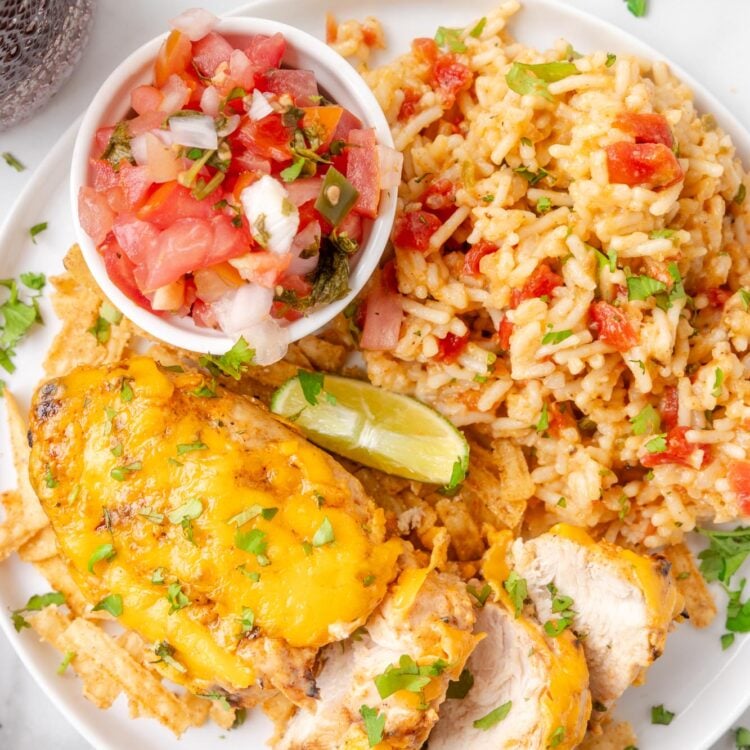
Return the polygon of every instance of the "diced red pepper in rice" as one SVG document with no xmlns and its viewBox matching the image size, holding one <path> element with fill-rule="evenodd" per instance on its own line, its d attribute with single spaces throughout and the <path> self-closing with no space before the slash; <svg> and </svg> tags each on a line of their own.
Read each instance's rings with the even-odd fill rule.
<svg viewBox="0 0 750 750">
<path fill-rule="evenodd" d="M 442 95 L 444 100 L 443 104 L 446 109 L 452 107 L 457 94 L 462 90 L 469 88 L 473 79 L 472 71 L 464 64 L 459 62 L 455 54 L 447 53 L 439 56 L 434 64 L 432 74 L 434 85 Z"/>
<path fill-rule="evenodd" d="M 604 301 L 595 301 L 589 308 L 590 325 L 598 338 L 621 352 L 627 351 L 638 343 L 638 336 L 630 321 L 621 310 Z"/>
<path fill-rule="evenodd" d="M 688 443 L 685 436 L 689 428 L 682 426 L 676 426 L 669 430 L 666 435 L 666 450 L 661 452 L 648 453 L 641 458 L 641 464 L 648 468 L 666 464 L 679 464 L 685 466 L 691 466 L 690 458 L 696 450 L 704 447 L 698 444 Z"/>
<path fill-rule="evenodd" d="M 719 309 L 723 307 L 732 295 L 732 291 L 723 287 L 712 287 L 705 292 L 711 307 Z"/>
<path fill-rule="evenodd" d="M 442 224 L 438 217 L 429 212 L 420 210 L 406 213 L 397 218 L 394 228 L 393 241 L 398 249 L 426 252 L 429 248 L 429 241 L 432 236 Z"/>
<path fill-rule="evenodd" d="M 481 275 L 480 266 L 481 259 L 487 255 L 497 252 L 498 247 L 492 243 L 483 240 L 481 240 L 471 247 L 465 256 L 464 261 L 463 273 L 468 275 L 477 276 Z"/>
<path fill-rule="evenodd" d="M 735 460 L 729 463 L 727 476 L 731 490 L 736 494 L 740 504 L 741 512 L 745 515 L 750 515 L 750 462 L 746 461 Z"/>
<path fill-rule="evenodd" d="M 418 103 L 421 99 L 421 95 L 419 91 L 410 87 L 406 87 L 403 89 L 404 99 L 399 110 L 397 118 L 400 121 L 408 120 L 416 113 Z"/>
<path fill-rule="evenodd" d="M 498 330 L 499 346 L 504 351 L 509 351 L 510 339 L 513 331 L 514 325 L 505 315 L 499 323 Z"/>
<path fill-rule="evenodd" d="M 513 289 L 511 297 L 511 306 L 514 308 L 518 307 L 522 302 L 526 300 L 550 295 L 553 290 L 564 283 L 562 277 L 555 273 L 547 262 L 541 262 L 532 273 L 528 280 L 521 289 Z"/>
<path fill-rule="evenodd" d="M 666 386 L 661 399 L 659 411 L 660 411 L 662 425 L 666 430 L 670 430 L 678 425 L 679 402 L 677 390 L 675 386 Z"/>
<path fill-rule="evenodd" d="M 664 116 L 656 113 L 643 113 L 621 112 L 613 121 L 613 127 L 634 137 L 636 144 L 649 143 L 662 144 L 671 149 L 674 145 L 674 137 L 668 122 Z"/>
<path fill-rule="evenodd" d="M 675 155 L 671 149 L 660 143 L 643 143 L 617 142 L 606 147 L 609 182 L 625 184 L 632 187 L 639 186 L 652 189 L 668 188 L 683 179 L 683 173 Z"/>
<path fill-rule="evenodd" d="M 467 347 L 469 340 L 469 332 L 462 336 L 457 336 L 449 332 L 445 337 L 437 340 L 438 352 L 434 357 L 438 360 L 447 363 L 452 363 L 456 361 Z"/>
</svg>

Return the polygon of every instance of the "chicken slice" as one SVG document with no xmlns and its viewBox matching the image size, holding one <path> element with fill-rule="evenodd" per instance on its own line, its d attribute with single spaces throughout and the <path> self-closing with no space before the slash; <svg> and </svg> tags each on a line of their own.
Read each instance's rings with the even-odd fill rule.
<svg viewBox="0 0 750 750">
<path fill-rule="evenodd" d="M 677 603 L 677 597 L 668 562 L 659 555 L 643 556 L 605 541 L 596 542 L 583 531 L 565 524 L 559 524 L 546 533 L 529 541 L 517 540 L 512 545 L 512 563 L 518 575 L 524 578 L 539 621 L 555 628 L 565 624 L 560 622 L 565 616 L 570 619 L 570 629 L 580 637 L 589 667 L 592 695 L 595 701 L 608 704 L 617 699 L 642 671 L 661 655 Z M 567 597 L 573 601 L 561 611 Z"/>
<path fill-rule="evenodd" d="M 371 746 L 363 713 L 371 713 L 374 723 L 385 721 L 382 729 L 383 747 L 402 750 L 421 747 L 438 718 L 437 708 L 444 699 L 449 680 L 457 678 L 477 639 L 471 634 L 476 616 L 464 583 L 454 576 L 429 569 L 412 569 L 405 571 L 380 608 L 367 623 L 365 630 L 341 644 L 331 644 L 321 654 L 322 667 L 316 681 L 319 689 L 319 698 L 315 711 L 298 710 L 275 747 L 279 750 L 363 750 Z M 421 672 L 406 679 L 414 690 L 401 689 L 383 698 L 374 679 L 395 667 L 391 675 Z"/>
<path fill-rule="evenodd" d="M 348 636 L 364 623 L 381 602 L 396 575 L 403 542 L 385 539 L 385 517 L 354 478 L 332 459 L 250 399 L 230 393 L 199 372 L 169 372 L 143 356 L 116 365 L 80 368 L 39 388 L 33 400 L 29 437 L 32 444 L 30 475 L 70 569 L 92 605 L 103 600 L 120 622 L 153 643 L 168 675 L 198 693 L 222 691 L 245 704 L 278 689 L 296 704 L 312 703 L 316 690 L 313 675 L 318 648 Z"/>
<path fill-rule="evenodd" d="M 484 558 L 483 573 L 494 589 L 496 601 L 487 601 L 477 617 L 475 633 L 483 637 L 467 661 L 467 669 L 471 676 L 463 675 L 472 685 L 463 697 L 449 698 L 441 707 L 439 721 L 429 738 L 429 750 L 507 750 L 545 750 L 550 747 L 566 750 L 576 747 L 583 739 L 591 709 L 591 698 L 588 688 L 588 673 L 581 645 L 569 631 L 554 639 L 546 637 L 541 627 L 518 610 L 501 584 L 508 579 L 507 549 L 512 537 L 507 531 L 492 535 L 492 546 Z"/>
</svg>

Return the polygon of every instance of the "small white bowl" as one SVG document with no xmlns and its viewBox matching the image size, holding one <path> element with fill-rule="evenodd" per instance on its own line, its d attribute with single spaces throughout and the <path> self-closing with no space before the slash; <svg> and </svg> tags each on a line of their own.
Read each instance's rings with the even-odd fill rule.
<svg viewBox="0 0 750 750">
<path fill-rule="evenodd" d="M 84 115 L 73 149 L 70 189 L 73 221 L 83 256 L 94 278 L 105 294 L 126 316 L 147 333 L 173 346 L 200 353 L 222 354 L 236 342 L 222 332 L 194 325 L 191 318 L 182 318 L 172 315 L 158 316 L 136 305 L 109 278 L 102 258 L 92 240 L 80 225 L 77 208 L 79 187 L 90 184 L 89 158 L 99 156 L 94 150 L 94 138 L 98 128 L 114 124 L 125 117 L 130 109 L 129 92 L 137 85 L 152 82 L 153 64 L 166 33 L 140 47 L 121 63 L 101 86 Z M 288 44 L 282 62 L 289 67 L 313 70 L 320 86 L 333 100 L 358 116 L 365 126 L 374 128 L 379 144 L 393 147 L 391 132 L 381 108 L 366 83 L 346 61 L 323 42 L 307 33 L 288 25 L 267 19 L 245 17 L 221 18 L 214 30 L 224 35 L 232 42 L 254 34 L 283 34 Z M 382 191 L 378 217 L 368 223 L 358 257 L 353 262 L 349 281 L 350 291 L 346 297 L 327 305 L 288 325 L 290 341 L 295 341 L 321 328 L 336 316 L 361 290 L 376 268 L 390 235 L 396 208 L 397 188 Z"/>
</svg>

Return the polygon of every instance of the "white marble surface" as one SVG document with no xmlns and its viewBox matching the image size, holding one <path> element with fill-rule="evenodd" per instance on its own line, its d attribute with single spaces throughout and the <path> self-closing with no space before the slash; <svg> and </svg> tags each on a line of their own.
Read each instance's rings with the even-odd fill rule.
<svg viewBox="0 0 750 750">
<path fill-rule="evenodd" d="M 623 0 L 566 0 L 571 4 L 600 16 L 638 36 L 681 65 L 714 92 L 746 126 L 750 128 L 750 49 L 747 42 L 747 31 L 750 26 L 750 1 L 740 0 L 650 0 L 651 10 L 646 19 L 636 19 L 628 14 Z M 91 41 L 80 65 L 70 80 L 48 106 L 30 121 L 0 135 L 0 151 L 11 151 L 31 169 L 19 175 L 0 162 L 0 222 L 4 219 L 16 195 L 43 156 L 81 111 L 106 75 L 126 54 L 164 29 L 166 21 L 190 3 L 180 0 L 100 0 Z M 88 750 L 88 746 L 52 705 L 25 671 L 7 642 L 0 637 L 0 750 L 38 750 L 43 747 L 58 750 Z M 219 13 L 237 5 L 237 0 L 205 0 L 204 5 Z M 713 750 L 727 750 L 735 746 L 728 737 Z M 739 722 L 750 727 L 750 712 Z M 356 15 L 356 0 L 352 0 L 352 15 Z"/>
</svg>

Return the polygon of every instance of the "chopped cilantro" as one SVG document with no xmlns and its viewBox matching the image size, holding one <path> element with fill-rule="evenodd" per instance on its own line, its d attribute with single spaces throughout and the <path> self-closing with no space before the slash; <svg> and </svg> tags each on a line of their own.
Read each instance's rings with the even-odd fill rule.
<svg viewBox="0 0 750 750">
<path fill-rule="evenodd" d="M 404 690 L 415 693 L 420 693 L 431 681 L 432 677 L 441 674 L 445 667 L 444 662 L 438 661 L 430 665 L 418 666 L 414 660 L 408 655 L 402 655 L 399 660 L 399 666 L 390 665 L 385 672 L 375 677 L 374 681 L 380 697 L 384 699 L 399 691 Z"/>
<path fill-rule="evenodd" d="M 434 38 L 439 47 L 448 47 L 452 52 L 461 53 L 466 51 L 466 46 L 461 39 L 461 34 L 462 30 L 457 28 L 450 28 L 439 26 Z"/>
<path fill-rule="evenodd" d="M 636 17 L 642 17 L 646 15 L 647 11 L 647 4 L 648 0 L 624 0 L 630 13 Z"/>
<path fill-rule="evenodd" d="M 722 650 L 726 650 L 730 648 L 733 644 L 735 640 L 735 633 L 725 633 L 720 637 L 720 641 Z"/>
<path fill-rule="evenodd" d="M 368 741 L 369 747 L 374 747 L 382 742 L 386 718 L 385 716 L 380 714 L 377 709 L 362 705 L 360 708 L 360 714 L 363 720 Z"/>
<path fill-rule="evenodd" d="M 648 404 L 634 417 L 629 420 L 632 426 L 632 431 L 634 435 L 643 435 L 657 433 L 661 426 L 661 418 L 659 414 L 653 406 Z"/>
<path fill-rule="evenodd" d="M 720 368 L 716 368 L 715 373 L 714 385 L 711 392 L 712 396 L 718 399 L 722 394 L 724 379 L 724 371 Z"/>
<path fill-rule="evenodd" d="M 494 709 L 484 716 L 477 720 L 473 721 L 473 727 L 482 730 L 488 730 L 507 717 L 512 707 L 512 700 L 505 703 Z"/>
<path fill-rule="evenodd" d="M 165 663 L 181 673 L 187 673 L 187 669 L 174 658 L 175 650 L 167 641 L 162 641 L 156 645 L 154 651 L 156 656 L 160 658 L 155 663 Z"/>
<path fill-rule="evenodd" d="M 543 336 L 542 341 L 542 345 L 553 344 L 553 345 L 558 344 L 564 341 L 568 338 L 573 335 L 572 330 L 565 329 L 567 330 L 555 331 L 550 331 Z"/>
<path fill-rule="evenodd" d="M 123 606 L 122 597 L 118 594 L 111 594 L 101 600 L 93 607 L 93 611 L 106 611 L 114 617 L 118 617 L 122 615 L 123 611 Z"/>
<path fill-rule="evenodd" d="M 468 456 L 466 456 L 461 459 L 457 459 L 453 464 L 450 479 L 444 490 L 450 491 L 456 489 L 464 480 L 466 476 L 468 468 Z"/>
<path fill-rule="evenodd" d="M 642 301 L 661 292 L 665 292 L 667 288 L 665 283 L 661 281 L 645 275 L 629 276 L 627 279 L 628 299 L 631 301 L 635 300 Z"/>
<path fill-rule="evenodd" d="M 29 233 L 32 240 L 33 244 L 37 244 L 36 239 L 37 235 L 47 230 L 48 226 L 48 222 L 42 222 L 32 226 L 29 230 Z"/>
<path fill-rule="evenodd" d="M 167 599 L 170 605 L 169 614 L 172 614 L 186 607 L 190 604 L 190 600 L 182 590 L 182 586 L 179 582 L 175 582 L 168 585 L 167 595 Z"/>
<path fill-rule="evenodd" d="M 129 476 L 131 474 L 142 469 L 142 461 L 135 461 L 128 465 L 115 467 L 110 472 L 110 476 L 117 481 L 125 481 Z"/>
<path fill-rule="evenodd" d="M 324 385 L 324 377 L 323 373 L 310 372 L 305 370 L 299 369 L 297 375 L 304 398 L 311 405 L 317 405 L 317 397 L 322 392 Z"/>
<path fill-rule="evenodd" d="M 87 331 L 95 336 L 100 344 L 105 344 L 109 341 L 111 334 L 111 326 L 119 324 L 122 319 L 122 313 L 114 307 L 111 303 L 104 301 L 100 307 L 98 318 L 94 325 Z"/>
<path fill-rule="evenodd" d="M 479 591 L 474 586 L 470 584 L 466 587 L 467 591 L 477 602 L 480 607 L 484 607 L 485 604 L 492 590 L 489 584 L 485 583 Z"/>
<path fill-rule="evenodd" d="M 474 684 L 474 678 L 472 674 L 468 669 L 464 668 L 459 676 L 458 680 L 450 681 L 446 693 L 446 699 L 464 699 Z"/>
<path fill-rule="evenodd" d="M 25 171 L 26 167 L 14 156 L 9 152 L 3 152 L 0 155 L 6 163 L 9 166 L 18 172 Z"/>
<path fill-rule="evenodd" d="M 536 207 L 537 212 L 542 215 L 550 211 L 552 207 L 550 198 L 546 196 L 541 196 L 537 202 Z"/>
<path fill-rule="evenodd" d="M 607 68 L 611 67 L 616 63 L 617 57 L 615 54 L 611 53 L 607 53 L 605 65 Z"/>
<path fill-rule="evenodd" d="M 559 726 L 551 733 L 549 740 L 549 747 L 552 748 L 558 747 L 565 739 L 565 730 L 563 726 Z"/>
<path fill-rule="evenodd" d="M 62 675 L 66 672 L 69 666 L 76 654 L 72 651 L 66 651 L 62 660 L 57 669 L 57 674 Z"/>
<path fill-rule="evenodd" d="M 252 362 L 255 356 L 255 351 L 248 344 L 244 338 L 240 337 L 228 351 L 222 355 L 206 355 L 199 358 L 200 365 L 208 369 L 213 376 L 226 375 L 238 381 L 241 375 Z M 216 395 L 213 389 L 211 398 Z M 196 393 L 194 395 L 204 395 Z"/>
<path fill-rule="evenodd" d="M 667 447 L 666 442 L 666 434 L 660 434 L 646 442 L 645 447 L 648 452 L 652 454 L 665 452 Z"/>
<path fill-rule="evenodd" d="M 295 156 L 291 165 L 280 172 L 280 176 L 284 182 L 292 182 L 299 178 L 307 161 L 303 156 Z"/>
<path fill-rule="evenodd" d="M 112 543 L 105 543 L 96 548 L 89 559 L 87 567 L 88 571 L 93 574 L 96 563 L 103 560 L 110 560 L 116 556 L 116 552 Z"/>
<path fill-rule="evenodd" d="M 152 572 L 151 581 L 152 585 L 163 585 L 165 582 L 165 569 L 162 567 L 158 567 Z"/>
<path fill-rule="evenodd" d="M 312 545 L 315 547 L 319 547 L 332 543 L 335 539 L 333 527 L 328 517 L 325 516 L 322 523 L 313 536 L 312 541 Z"/>
<path fill-rule="evenodd" d="M 549 421 L 548 408 L 546 403 L 544 403 L 542 409 L 540 416 L 535 428 L 538 433 L 544 433 L 549 427 Z"/>
<path fill-rule="evenodd" d="M 747 728 L 739 727 L 735 733 L 735 742 L 737 750 L 750 750 L 750 732 Z"/>
<path fill-rule="evenodd" d="M 481 35 L 486 25 L 487 21 L 487 17 L 482 17 L 470 31 L 468 35 L 474 38 L 479 38 Z"/>
<path fill-rule="evenodd" d="M 23 618 L 23 613 L 30 612 L 38 612 L 50 605 L 62 606 L 65 602 L 64 594 L 54 591 L 44 594 L 32 595 L 24 607 L 13 611 L 11 615 L 15 630 L 19 632 L 24 628 L 30 627 L 29 623 Z"/>
<path fill-rule="evenodd" d="M 527 581 L 514 570 L 510 572 L 508 579 L 502 585 L 510 597 L 514 607 L 514 612 L 516 618 L 520 615 L 525 601 L 528 595 Z"/>
<path fill-rule="evenodd" d="M 132 387 L 127 379 L 123 378 L 122 380 L 120 392 L 120 397 L 123 402 L 129 402 L 133 400 L 134 394 Z"/>
<path fill-rule="evenodd" d="M 265 508 L 257 504 L 254 504 L 228 519 L 227 523 L 231 525 L 241 526 L 260 515 L 266 520 L 271 520 L 276 514 L 279 508 L 273 507 L 269 507 Z"/>
<path fill-rule="evenodd" d="M 651 708 L 651 723 L 657 725 L 670 725 L 676 714 L 664 708 L 663 704 Z"/>
<path fill-rule="evenodd" d="M 263 531 L 258 529 L 252 529 L 246 532 L 241 531 L 238 527 L 235 536 L 235 547 L 256 556 L 258 562 L 262 567 L 271 563 L 266 555 L 268 543 L 266 539 L 267 534 Z"/>
<path fill-rule="evenodd" d="M 539 64 L 530 64 L 514 62 L 505 77 L 507 84 L 511 90 L 521 95 L 529 94 L 542 97 L 550 101 L 555 101 L 548 88 L 548 84 L 578 73 L 576 66 L 570 62 L 554 62 Z"/>
<path fill-rule="evenodd" d="M 739 205 L 743 203 L 746 197 L 747 189 L 743 182 L 739 187 L 737 192 L 732 199 L 734 203 Z"/>
<path fill-rule="evenodd" d="M 649 239 L 667 239 L 671 238 L 676 234 L 676 230 L 667 228 L 663 228 L 661 229 L 654 230 L 649 233 Z"/>
<path fill-rule="evenodd" d="M 538 172 L 533 172 L 523 165 L 512 170 L 516 173 L 519 174 L 527 180 L 530 186 L 535 186 L 542 180 L 550 176 L 550 173 L 546 170 L 540 167 Z"/>
<path fill-rule="evenodd" d="M 208 450 L 208 446 L 204 443 L 200 441 L 198 441 L 188 444 L 178 444 L 176 448 L 178 455 L 183 455 L 187 453 L 199 451 Z"/>
</svg>

